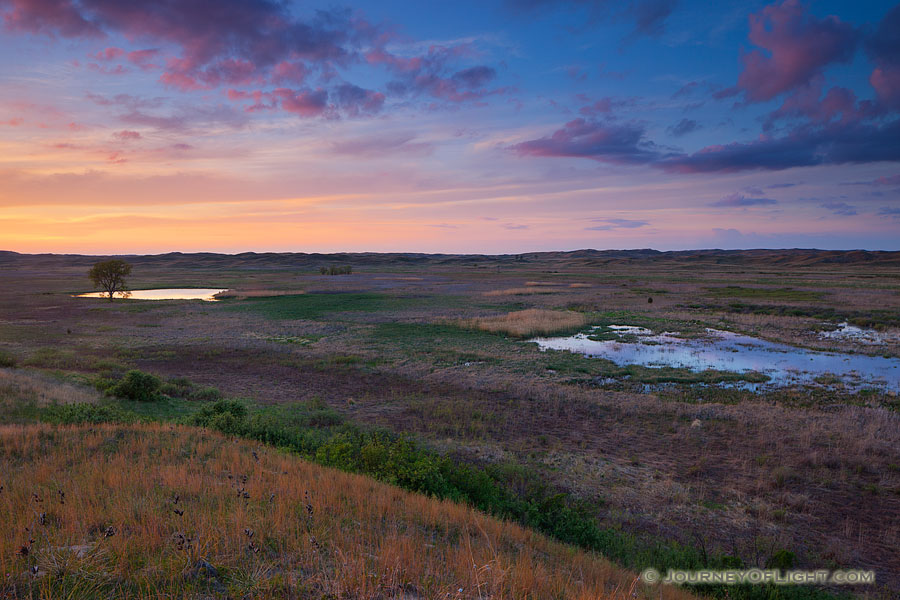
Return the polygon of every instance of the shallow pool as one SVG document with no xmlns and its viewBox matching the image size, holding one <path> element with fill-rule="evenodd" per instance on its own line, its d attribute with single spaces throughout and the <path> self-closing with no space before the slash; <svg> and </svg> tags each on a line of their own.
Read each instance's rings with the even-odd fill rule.
<svg viewBox="0 0 900 600">
<path fill-rule="evenodd" d="M 169 289 L 133 290 L 126 292 L 116 292 L 114 295 L 115 298 L 138 300 L 190 300 L 197 299 L 207 301 L 216 301 L 215 295 L 227 290 L 225 289 L 187 288 L 171 288 Z M 100 298 L 108 299 L 107 292 L 93 292 L 89 293 L 79 294 L 75 297 Z"/>
<path fill-rule="evenodd" d="M 655 334 L 645 329 L 628 326 L 609 326 L 607 330 L 631 336 L 627 342 L 622 340 L 592 340 L 590 332 L 567 337 L 532 339 L 543 350 L 566 350 L 587 356 L 607 359 L 619 365 L 635 364 L 650 367 L 667 367 L 686 368 L 696 372 L 707 370 L 742 372 L 756 371 L 770 376 L 770 386 L 783 386 L 801 384 L 829 384 L 842 383 L 850 388 L 881 387 L 891 390 L 900 390 L 900 359 L 808 350 L 725 331 L 706 329 L 706 335 L 694 338 L 683 338 L 672 332 Z"/>
</svg>

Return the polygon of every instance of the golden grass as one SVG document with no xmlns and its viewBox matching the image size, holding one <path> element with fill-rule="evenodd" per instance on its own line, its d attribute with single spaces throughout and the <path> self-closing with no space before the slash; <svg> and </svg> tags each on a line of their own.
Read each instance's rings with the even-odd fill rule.
<svg viewBox="0 0 900 600">
<path fill-rule="evenodd" d="M 0 458 L 6 466 L 0 498 L 0 524 L 6 533 L 0 541 L 0 572 L 10 574 L 0 586 L 13 596 L 85 598 L 100 597 L 193 598 L 211 587 L 217 596 L 268 598 L 530 598 L 623 599 L 632 597 L 686 599 L 691 595 L 669 588 L 644 589 L 633 575 L 592 554 L 556 543 L 517 525 L 493 519 L 466 507 L 405 492 L 367 478 L 323 468 L 261 445 L 198 429 L 157 424 L 134 426 L 51 427 L 46 425 L 0 426 Z M 208 578 L 195 576 L 201 560 L 215 568 L 218 575 Z"/>
<path fill-rule="evenodd" d="M 576 329 L 586 324 L 587 320 L 584 314 L 571 311 L 559 311 L 540 309 L 527 309 L 521 311 L 517 311 L 498 316 L 484 317 L 463 320 L 458 323 L 464 327 L 498 333 L 502 332 L 514 336 L 523 337 L 546 334 Z"/>
<path fill-rule="evenodd" d="M 554 282 L 532 281 L 526 281 L 524 286 L 558 286 L 563 284 Z"/>
<path fill-rule="evenodd" d="M 495 290 L 491 290 L 483 293 L 483 295 L 491 297 L 511 295 L 551 294 L 560 291 L 556 289 L 548 289 L 543 286 L 533 286 L 531 287 L 520 287 Z"/>
<path fill-rule="evenodd" d="M 588 288 L 592 287 L 592 285 L 588 283 L 576 282 L 577 283 L 572 283 L 568 286 L 571 288 Z"/>
</svg>

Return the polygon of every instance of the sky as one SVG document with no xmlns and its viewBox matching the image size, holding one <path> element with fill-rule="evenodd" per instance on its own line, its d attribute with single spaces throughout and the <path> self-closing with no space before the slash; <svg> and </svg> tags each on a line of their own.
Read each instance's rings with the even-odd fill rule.
<svg viewBox="0 0 900 600">
<path fill-rule="evenodd" d="M 306 2 L 256 0 L 0 0 L 0 249 L 26 252 L 121 253 L 283 251 L 312 252 L 367 251 L 502 253 L 581 249 L 806 248 L 900 250 L 900 4 L 867 0 L 847 1 L 541 0 Z"/>
</svg>

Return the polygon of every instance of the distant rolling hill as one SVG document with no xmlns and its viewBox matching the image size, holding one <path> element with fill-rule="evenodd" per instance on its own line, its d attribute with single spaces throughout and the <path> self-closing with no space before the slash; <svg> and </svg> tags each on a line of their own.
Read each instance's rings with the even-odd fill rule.
<svg viewBox="0 0 900 600">
<path fill-rule="evenodd" d="M 154 255 L 118 255 L 137 265 L 168 266 L 172 268 L 203 268 L 256 269 L 305 268 L 346 263 L 355 266 L 447 265 L 486 264 L 561 264 L 590 267 L 607 264 L 652 263 L 764 266 L 783 267 L 822 267 L 830 265 L 900 267 L 900 252 L 853 250 L 846 251 L 805 249 L 771 250 L 764 249 L 744 250 L 721 250 L 713 249 L 663 252 L 650 249 L 628 250 L 585 250 L 494 255 L 470 254 L 383 253 L 260 253 L 248 252 L 236 254 L 174 252 Z M 0 250 L 0 268 L 26 268 L 84 266 L 108 257 L 103 256 L 68 254 L 23 254 Z"/>
</svg>

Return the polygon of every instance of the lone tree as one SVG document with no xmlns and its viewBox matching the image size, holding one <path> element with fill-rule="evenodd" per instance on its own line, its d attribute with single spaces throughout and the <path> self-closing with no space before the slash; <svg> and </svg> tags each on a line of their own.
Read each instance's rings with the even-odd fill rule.
<svg viewBox="0 0 900 600">
<path fill-rule="evenodd" d="M 126 292 L 127 288 L 125 280 L 126 276 L 130 275 L 132 269 L 132 265 L 120 259 L 111 259 L 113 260 L 102 261 L 93 265 L 88 274 L 89 277 L 96 287 L 101 289 L 108 294 L 110 302 L 112 301 L 115 292 Z"/>
</svg>

